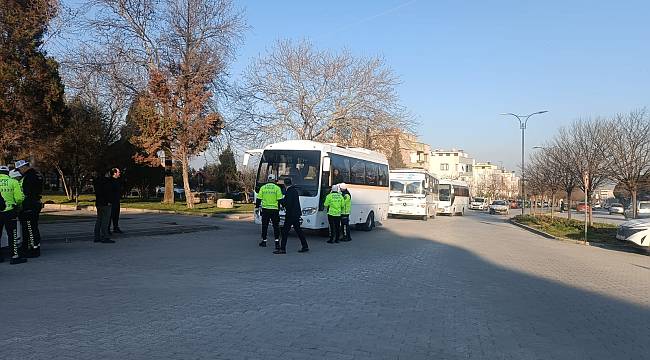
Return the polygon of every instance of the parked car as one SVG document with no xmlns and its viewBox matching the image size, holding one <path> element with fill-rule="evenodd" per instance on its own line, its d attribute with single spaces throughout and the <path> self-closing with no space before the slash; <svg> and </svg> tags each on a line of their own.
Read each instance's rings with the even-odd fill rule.
<svg viewBox="0 0 650 360">
<path fill-rule="evenodd" d="M 650 218 L 650 201 L 638 201 L 637 204 L 637 218 Z M 624 214 L 626 218 L 632 218 L 632 209 L 630 205 L 625 211 Z"/>
<path fill-rule="evenodd" d="M 601 205 L 599 202 L 597 202 L 592 205 L 593 209 L 601 209 L 602 206 Z"/>
<path fill-rule="evenodd" d="M 625 222 L 618 227 L 616 237 L 618 240 L 631 242 L 637 245 L 646 247 L 650 247 L 650 219 L 636 219 Z"/>
<path fill-rule="evenodd" d="M 508 215 L 509 213 L 509 205 L 506 201 L 502 200 L 496 200 L 492 202 L 492 203 L 489 207 L 489 213 L 492 214 L 504 214 Z"/>
<path fill-rule="evenodd" d="M 589 207 L 586 203 L 582 202 L 579 202 L 576 207 L 576 211 L 578 212 L 582 212 L 582 213 L 586 212 L 589 208 Z"/>
<path fill-rule="evenodd" d="M 486 210 L 489 205 L 488 204 L 487 199 L 480 197 L 474 197 L 470 203 L 469 208 L 472 210 Z"/>
<path fill-rule="evenodd" d="M 624 214 L 625 210 L 623 205 L 619 203 L 613 203 L 609 205 L 609 213 L 610 215 L 615 214 Z"/>
</svg>

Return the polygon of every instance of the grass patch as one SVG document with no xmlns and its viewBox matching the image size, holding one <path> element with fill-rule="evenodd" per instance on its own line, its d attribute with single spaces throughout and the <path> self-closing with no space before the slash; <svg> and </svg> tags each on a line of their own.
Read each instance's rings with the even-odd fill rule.
<svg viewBox="0 0 650 360">
<path fill-rule="evenodd" d="M 172 211 L 180 213 L 218 214 L 249 213 L 253 214 L 254 204 L 241 204 L 235 203 L 234 208 L 230 209 L 219 208 L 214 204 L 201 203 L 195 205 L 194 209 L 187 209 L 185 202 L 176 202 L 173 204 L 165 204 L 161 203 L 160 199 L 143 200 L 138 198 L 123 198 L 120 205 L 125 208 Z M 65 195 L 53 194 L 48 195 L 44 195 L 42 200 L 44 203 L 65 204 L 74 204 L 74 201 L 69 201 Z M 95 199 L 94 194 L 84 194 L 79 196 L 79 206 L 93 206 Z"/>
<path fill-rule="evenodd" d="M 513 218 L 517 222 L 534 228 L 555 236 L 575 240 L 584 240 L 584 222 L 579 220 L 560 218 L 552 218 L 547 215 L 539 215 L 535 216 L 529 215 L 519 215 Z M 595 223 L 588 227 L 588 239 L 590 242 L 613 243 L 617 243 L 616 236 L 616 232 L 617 226 L 612 224 L 599 223 Z"/>
</svg>

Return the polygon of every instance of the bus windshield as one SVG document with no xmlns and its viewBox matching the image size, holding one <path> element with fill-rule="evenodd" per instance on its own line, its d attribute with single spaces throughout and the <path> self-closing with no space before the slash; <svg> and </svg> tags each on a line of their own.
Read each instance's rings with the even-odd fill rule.
<svg viewBox="0 0 650 360">
<path fill-rule="evenodd" d="M 451 201 L 451 185 L 449 184 L 440 184 L 439 187 L 439 200 L 442 201 Z"/>
<path fill-rule="evenodd" d="M 258 172 L 256 186 L 256 191 L 259 191 L 260 186 L 267 182 L 267 178 L 271 174 L 275 175 L 277 179 L 291 178 L 292 182 L 299 190 L 300 196 L 317 196 L 320 173 L 320 151 L 308 150 L 265 150 L 262 155 Z"/>
<path fill-rule="evenodd" d="M 390 191 L 394 193 L 411 194 L 423 194 L 424 192 L 423 181 L 390 181 Z"/>
</svg>

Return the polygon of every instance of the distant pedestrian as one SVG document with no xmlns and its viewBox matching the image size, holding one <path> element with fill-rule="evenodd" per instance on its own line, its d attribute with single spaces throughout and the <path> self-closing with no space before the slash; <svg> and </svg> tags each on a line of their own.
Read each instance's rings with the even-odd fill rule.
<svg viewBox="0 0 650 360">
<path fill-rule="evenodd" d="M 347 188 L 347 184 L 341 183 L 339 186 L 343 199 L 343 204 L 341 214 L 341 219 L 342 241 L 351 241 L 350 228 L 350 223 L 351 201 L 351 195 Z"/>
<path fill-rule="evenodd" d="M 276 176 L 273 174 L 269 174 L 267 178 L 268 182 L 262 186 L 256 196 L 259 201 L 259 206 L 261 206 L 262 240 L 259 244 L 260 247 L 267 247 L 267 237 L 269 221 L 272 222 L 275 241 L 275 250 L 280 249 L 280 229 L 279 224 L 280 220 L 279 213 L 279 200 L 283 198 L 283 194 L 281 188 L 276 183 Z"/>
<path fill-rule="evenodd" d="M 7 236 L 11 257 L 10 264 L 17 264 L 24 263 L 28 260 L 23 258 L 18 246 L 16 239 L 17 219 L 18 209 L 24 200 L 24 196 L 19 182 L 9 176 L 9 168 L 6 166 L 0 166 L 0 194 L 3 199 L 5 204 L 4 208 L 0 213 L 0 233 L 5 229 Z"/>
<path fill-rule="evenodd" d="M 560 202 L 560 212 L 563 212 L 564 210 L 564 203 L 562 199 Z"/>
<path fill-rule="evenodd" d="M 340 237 L 341 215 L 343 204 L 343 199 L 338 185 L 333 185 L 330 193 L 325 197 L 324 205 L 327 209 L 328 213 L 329 231 L 329 239 L 326 243 L 339 243 Z"/>
<path fill-rule="evenodd" d="M 97 214 L 94 232 L 94 242 L 105 243 L 116 243 L 109 238 L 108 231 L 111 213 L 111 187 L 109 174 L 107 173 L 97 177 L 94 182 L 95 198 L 96 196 L 95 203 Z"/>
<path fill-rule="evenodd" d="M 285 210 L 285 219 L 282 230 L 282 239 L 280 249 L 274 251 L 274 254 L 286 254 L 286 246 L 288 234 L 292 227 L 293 227 L 300 240 L 302 248 L 298 252 L 308 252 L 309 248 L 303 232 L 300 225 L 302 210 L 299 199 L 299 192 L 295 185 L 293 187 L 291 178 L 287 178 L 283 180 L 286 188 L 285 197 L 280 200 L 280 204 L 284 206 Z"/>
<path fill-rule="evenodd" d="M 111 234 L 110 226 L 112 222 L 112 232 L 119 233 L 123 233 L 119 226 L 120 210 L 120 202 L 122 194 L 121 171 L 117 168 L 113 168 L 110 173 L 111 175 L 110 179 L 111 191 L 110 202 L 111 200 L 111 215 L 109 223 L 109 228 L 108 233 Z"/>
<path fill-rule="evenodd" d="M 35 257 L 39 257 L 41 253 L 40 243 L 41 239 L 39 228 L 39 217 L 43 206 L 41 202 L 41 196 L 43 188 L 43 179 L 41 174 L 31 167 L 27 161 L 23 160 L 19 160 L 15 164 L 16 169 L 22 177 L 21 182 L 25 199 L 22 205 L 22 208 L 18 216 L 21 224 L 23 242 L 22 240 L 21 248 L 26 257 L 30 258 Z"/>
</svg>

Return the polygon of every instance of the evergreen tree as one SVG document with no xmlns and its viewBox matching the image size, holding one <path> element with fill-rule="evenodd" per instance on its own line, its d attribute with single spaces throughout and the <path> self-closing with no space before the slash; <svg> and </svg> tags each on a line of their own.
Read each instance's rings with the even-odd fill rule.
<svg viewBox="0 0 650 360">
<path fill-rule="evenodd" d="M 219 156 L 219 162 L 217 174 L 217 186 L 219 191 L 226 192 L 234 191 L 239 181 L 238 173 L 235 158 L 232 150 L 229 145 Z"/>
<path fill-rule="evenodd" d="M 58 3 L 50 0 L 4 0 L 0 9 L 0 159 L 6 161 L 13 157 L 44 154 L 59 140 L 64 128 L 65 114 L 64 89 L 59 75 L 57 62 L 46 54 L 42 47 L 44 34 L 47 30 L 49 21 L 55 16 Z"/>
</svg>

